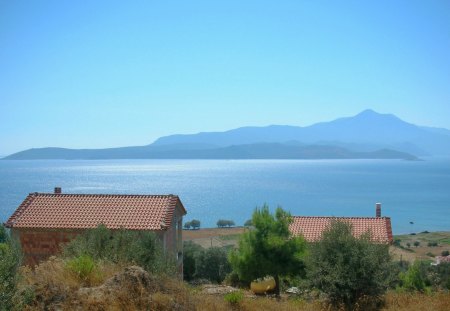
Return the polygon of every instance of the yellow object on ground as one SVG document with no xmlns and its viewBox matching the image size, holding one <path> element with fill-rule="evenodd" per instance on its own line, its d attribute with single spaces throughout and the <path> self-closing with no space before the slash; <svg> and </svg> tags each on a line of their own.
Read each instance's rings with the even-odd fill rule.
<svg viewBox="0 0 450 311">
<path fill-rule="evenodd" d="M 250 288 L 253 293 L 258 294 L 263 294 L 274 289 L 276 285 L 275 279 L 272 277 L 268 277 L 270 278 L 266 278 L 260 281 L 255 281 L 251 282 Z"/>
</svg>

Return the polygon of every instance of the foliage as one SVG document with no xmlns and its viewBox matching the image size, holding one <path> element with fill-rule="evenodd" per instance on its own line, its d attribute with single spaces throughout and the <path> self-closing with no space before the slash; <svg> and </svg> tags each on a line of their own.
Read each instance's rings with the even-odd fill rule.
<svg viewBox="0 0 450 311">
<path fill-rule="evenodd" d="M 231 271 L 231 267 L 227 259 L 228 254 L 228 250 L 225 248 L 212 247 L 212 248 L 205 249 L 198 245 L 190 241 L 184 243 L 183 270 L 184 280 L 189 281 L 196 279 L 205 279 L 217 283 L 221 283 L 225 278 L 227 274 Z"/>
<path fill-rule="evenodd" d="M 196 270 L 196 260 L 198 255 L 203 249 L 201 246 L 191 241 L 185 241 L 183 245 L 183 279 L 186 281 L 191 281 L 194 279 Z"/>
<path fill-rule="evenodd" d="M 302 238 L 298 237 L 292 237 L 289 230 L 289 225 L 292 220 L 290 214 L 279 207 L 273 216 L 266 204 L 261 209 L 256 208 L 252 217 L 253 229 L 246 232 L 240 237 L 238 249 L 231 253 L 229 258 L 233 269 L 243 281 L 250 282 L 254 279 L 268 275 L 274 276 L 277 284 L 277 295 L 280 290 L 279 281 L 279 276 L 292 275 L 301 275 L 304 270 L 304 265 L 303 258 L 306 248 L 306 244 Z"/>
<path fill-rule="evenodd" d="M 240 303 L 243 300 L 244 296 L 243 292 L 241 291 L 236 291 L 228 293 L 224 296 L 224 300 L 230 304 L 232 305 L 236 305 Z"/>
<path fill-rule="evenodd" d="M 8 235 L 6 229 L 3 224 L 0 224 L 0 244 L 2 243 L 6 243 L 8 239 Z"/>
<path fill-rule="evenodd" d="M 10 238 L 2 226 L 0 226 L 1 234 L 5 234 L 1 237 L 3 241 L 0 245 L 0 310 L 8 310 L 12 309 L 13 305 L 13 298 L 16 291 L 17 271 L 19 267 L 21 262 L 22 256 L 19 244 L 14 240 Z"/>
<path fill-rule="evenodd" d="M 450 254 L 450 252 L 447 250 L 443 251 L 441 253 L 442 256 L 449 256 Z"/>
<path fill-rule="evenodd" d="M 417 247 L 421 244 L 420 243 L 419 241 L 414 241 L 414 243 L 413 243 L 415 247 Z"/>
<path fill-rule="evenodd" d="M 358 303 L 377 304 L 380 300 L 381 295 L 387 290 L 389 279 L 389 272 L 391 268 L 388 246 L 372 243 L 369 234 L 365 234 L 360 237 L 354 237 L 352 233 L 352 226 L 347 223 L 335 220 L 331 225 L 322 235 L 322 239 L 310 247 L 309 268 L 308 274 L 313 286 L 326 294 L 332 305 L 340 305 L 350 310 Z"/>
<path fill-rule="evenodd" d="M 191 222 L 187 222 L 184 224 L 184 228 L 189 230 L 191 227 Z"/>
<path fill-rule="evenodd" d="M 409 268 L 405 273 L 400 273 L 400 278 L 402 282 L 402 287 L 407 290 L 413 291 L 417 290 L 423 292 L 426 286 L 425 282 L 426 276 L 425 268 L 422 261 L 415 261 Z"/>
<path fill-rule="evenodd" d="M 201 224 L 199 220 L 193 219 L 190 223 L 192 228 L 195 230 L 195 229 L 199 229 Z"/>
<path fill-rule="evenodd" d="M 91 280 L 96 278 L 99 272 L 98 271 L 97 265 L 92 258 L 88 255 L 80 255 L 80 256 L 70 259 L 66 263 L 66 268 L 72 273 L 84 284 L 88 286 L 92 284 Z"/>
<path fill-rule="evenodd" d="M 226 227 L 230 227 L 235 226 L 235 222 L 232 220 L 227 220 L 221 219 L 216 222 L 218 223 L 216 223 L 219 228 Z"/>
<path fill-rule="evenodd" d="M 438 242 L 434 241 L 431 241 L 426 244 L 430 247 L 437 247 L 438 246 Z"/>
<path fill-rule="evenodd" d="M 139 265 L 149 272 L 173 274 L 175 271 L 174 259 L 164 254 L 161 243 L 155 233 L 151 232 L 141 232 L 126 230 L 108 230 L 105 226 L 101 225 L 96 228 L 89 230 L 78 236 L 66 245 L 63 251 L 65 257 L 77 257 L 85 255 L 91 257 L 94 261 L 103 260 L 110 261 L 116 263 L 131 263 Z"/>
<path fill-rule="evenodd" d="M 207 279 L 213 282 L 220 283 L 224 280 L 226 276 L 231 270 L 230 264 L 227 259 L 228 253 L 225 248 L 211 247 L 203 250 L 197 255 L 195 267 L 196 267 L 195 277 L 201 279 Z"/>
<path fill-rule="evenodd" d="M 253 225 L 252 222 L 252 220 L 250 219 L 248 220 L 244 223 L 245 228 L 246 227 L 249 227 Z"/>
</svg>

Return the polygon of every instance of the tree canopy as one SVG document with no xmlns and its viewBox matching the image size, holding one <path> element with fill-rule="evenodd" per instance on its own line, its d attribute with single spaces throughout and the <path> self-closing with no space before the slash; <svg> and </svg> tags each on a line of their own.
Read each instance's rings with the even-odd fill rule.
<svg viewBox="0 0 450 311">
<path fill-rule="evenodd" d="M 304 264 L 303 259 L 306 248 L 306 242 L 300 237 L 292 237 L 289 229 L 289 225 L 292 221 L 291 215 L 279 207 L 276 210 L 275 215 L 271 214 L 267 205 L 265 205 L 261 208 L 256 208 L 252 217 L 252 223 L 254 228 L 246 232 L 240 237 L 238 249 L 230 254 L 230 261 L 233 269 L 239 276 L 242 281 L 250 282 L 258 278 L 270 275 L 275 278 L 277 285 L 277 294 L 279 294 L 279 276 L 300 275 L 304 274 Z"/>
<path fill-rule="evenodd" d="M 340 305 L 351 310 L 356 303 L 378 303 L 382 294 L 387 290 L 390 268 L 390 259 L 388 245 L 375 244 L 371 241 L 369 233 L 356 238 L 352 233 L 352 228 L 351 224 L 336 220 L 329 228 L 322 233 L 322 239 L 310 246 L 309 266 L 308 273 L 313 286 L 325 293 L 334 306 Z"/>
</svg>

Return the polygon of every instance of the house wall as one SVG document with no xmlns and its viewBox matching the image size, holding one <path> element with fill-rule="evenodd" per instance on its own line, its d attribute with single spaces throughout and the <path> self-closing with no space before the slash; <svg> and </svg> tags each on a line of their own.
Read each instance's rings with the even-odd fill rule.
<svg viewBox="0 0 450 311">
<path fill-rule="evenodd" d="M 179 275 L 183 276 L 183 253 L 182 230 L 182 225 L 183 213 L 181 207 L 177 206 L 174 213 L 171 224 L 173 225 L 164 232 L 162 238 L 164 246 L 165 251 L 176 259 L 178 271 Z"/>
<path fill-rule="evenodd" d="M 23 254 L 24 254 L 24 264 L 27 265 L 33 266 L 44 260 L 48 259 L 51 256 L 60 253 L 62 246 L 81 233 L 83 230 L 69 230 L 47 229 L 12 228 L 12 236 L 17 238 L 20 242 Z"/>
</svg>

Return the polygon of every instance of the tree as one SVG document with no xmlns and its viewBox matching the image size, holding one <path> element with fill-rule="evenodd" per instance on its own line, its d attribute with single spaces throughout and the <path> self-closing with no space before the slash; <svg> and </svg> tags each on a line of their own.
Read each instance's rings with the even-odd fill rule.
<svg viewBox="0 0 450 311">
<path fill-rule="evenodd" d="M 450 252 L 447 250 L 443 251 L 441 253 L 442 256 L 449 256 L 450 254 Z"/>
<path fill-rule="evenodd" d="M 246 227 L 248 227 L 252 226 L 252 220 L 250 219 L 248 220 L 244 223 L 245 228 Z"/>
<path fill-rule="evenodd" d="M 230 227 L 235 226 L 235 222 L 232 220 L 227 220 L 221 219 L 216 222 L 218 223 L 216 223 L 219 228 L 222 228 L 226 226 Z"/>
<path fill-rule="evenodd" d="M 231 266 L 227 259 L 227 253 L 226 249 L 218 247 L 211 247 L 200 252 L 197 257 L 195 265 L 196 269 L 195 277 L 207 279 L 213 282 L 220 283 L 224 280 L 225 276 L 231 271 Z"/>
<path fill-rule="evenodd" d="M 246 232 L 240 237 L 238 249 L 234 251 L 230 254 L 229 259 L 233 269 L 239 276 L 242 281 L 249 282 L 253 281 L 254 279 L 270 275 L 274 277 L 276 282 L 276 294 L 280 295 L 280 276 L 297 275 L 303 274 L 304 270 L 304 265 L 303 258 L 306 248 L 306 244 L 302 237 L 292 237 L 289 230 L 289 225 L 292 221 L 291 215 L 280 207 L 276 209 L 275 215 L 271 214 L 267 205 L 264 205 L 261 209 L 256 208 L 252 217 L 253 229 Z"/>
<path fill-rule="evenodd" d="M 189 230 L 191 227 L 191 222 L 187 222 L 184 224 L 184 228 Z"/>
<path fill-rule="evenodd" d="M 420 244 L 420 242 L 419 241 L 415 241 L 414 244 L 415 247 L 417 248 Z"/>
<path fill-rule="evenodd" d="M 364 302 L 368 304 L 379 304 L 381 295 L 386 291 L 388 285 L 390 266 L 389 245 L 373 244 L 368 233 L 356 238 L 352 233 L 352 225 L 341 221 L 334 221 L 329 228 L 322 233 L 322 239 L 310 246 L 310 254 L 308 262 L 308 275 L 312 285 L 327 295 L 330 303 L 336 306 L 342 306 L 349 310 L 353 309 L 356 303 L 360 304 Z"/>
<path fill-rule="evenodd" d="M 190 224 L 193 229 L 199 229 L 200 227 L 200 221 L 195 219 L 191 221 Z"/>
</svg>

